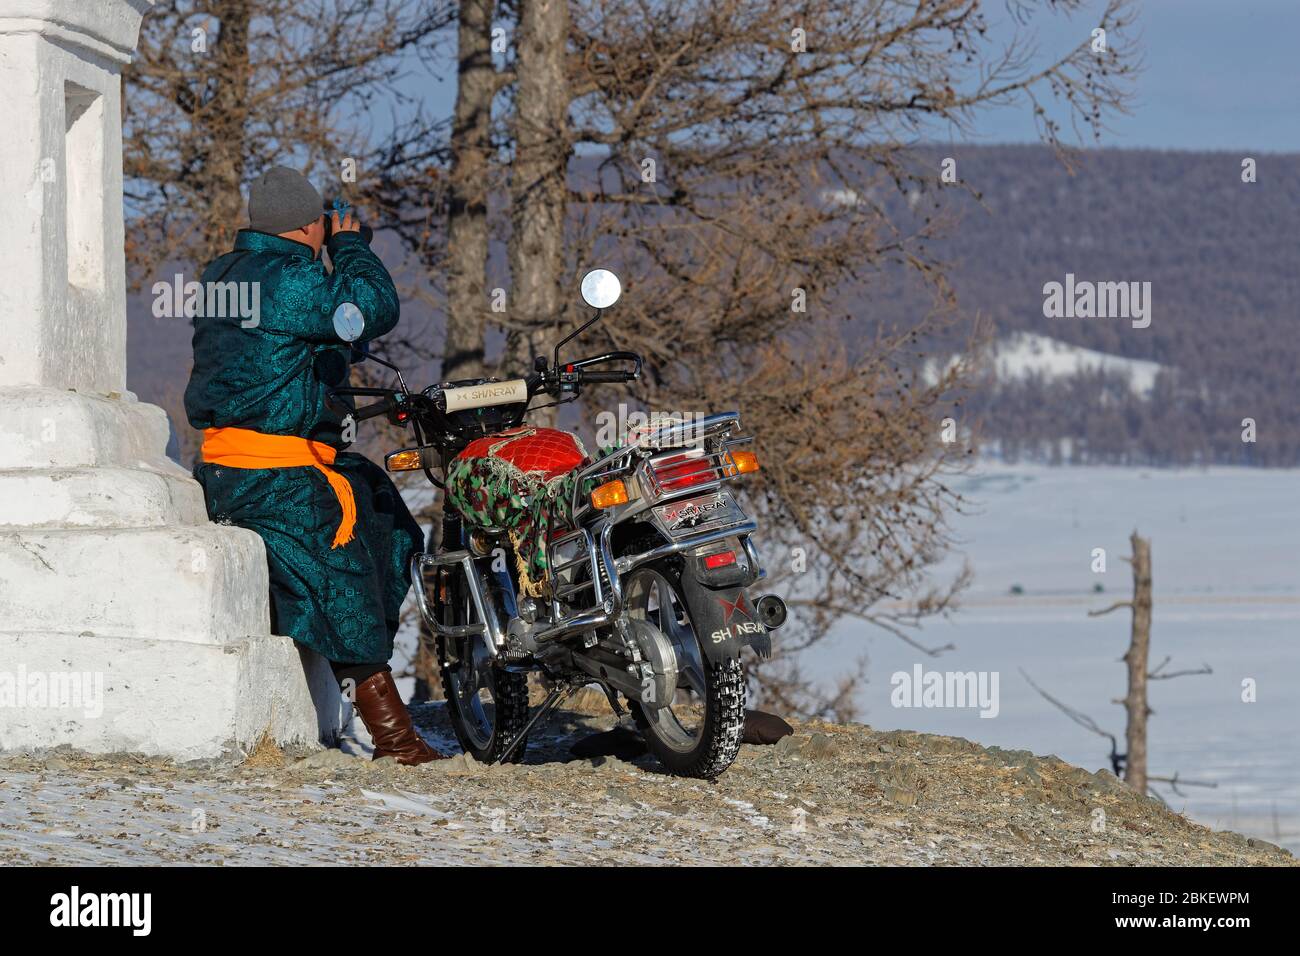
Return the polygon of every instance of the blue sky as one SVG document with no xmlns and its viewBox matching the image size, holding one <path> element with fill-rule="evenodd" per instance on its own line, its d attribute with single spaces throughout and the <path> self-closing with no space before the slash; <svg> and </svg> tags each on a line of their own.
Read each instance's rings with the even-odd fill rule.
<svg viewBox="0 0 1300 956">
<path fill-rule="evenodd" d="M 1138 0 L 1137 37 L 1145 68 L 1136 81 L 1132 115 L 1113 118 L 1103 145 L 1136 148 L 1300 152 L 1300 0 Z M 1043 54 L 1058 53 L 1089 34 L 1096 13 L 1072 17 L 1039 15 L 1033 22 Z M 1026 111 L 1004 109 L 987 113 L 977 122 L 976 142 L 1026 142 L 1036 138 Z M 1007 20 L 998 0 L 989 3 L 989 19 Z M 1094 1 L 1090 11 L 1101 10 L 1102 4 Z"/>
<path fill-rule="evenodd" d="M 1132 115 L 1113 117 L 1102 145 L 1135 148 L 1277 152 L 1300 152 L 1300 0 L 1138 0 L 1137 37 L 1145 68 L 1136 81 Z M 1089 37 L 1104 0 L 1090 0 L 1090 6 L 1073 17 L 1039 13 L 1030 24 L 1041 57 L 1058 56 Z M 1022 107 L 984 111 L 976 122 L 971 140 L 983 143 L 1035 142 L 1037 138 L 1028 111 Z M 438 63 L 438 79 L 421 76 L 415 81 L 431 114 L 449 116 L 454 89 L 454 68 L 449 49 L 446 63 Z M 1007 30 L 1010 22 L 1002 0 L 987 0 L 986 11 L 995 32 Z M 947 140 L 950 136 L 937 130 L 936 139 Z"/>
</svg>

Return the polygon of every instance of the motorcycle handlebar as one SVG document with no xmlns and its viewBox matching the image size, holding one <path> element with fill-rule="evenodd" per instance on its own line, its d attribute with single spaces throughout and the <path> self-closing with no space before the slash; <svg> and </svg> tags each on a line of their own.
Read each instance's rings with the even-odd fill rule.
<svg viewBox="0 0 1300 956">
<path fill-rule="evenodd" d="M 623 383 L 637 380 L 638 376 L 635 372 L 623 370 L 590 370 L 578 368 L 564 374 L 572 376 L 570 381 L 578 386 L 602 383 Z M 555 391 L 561 384 L 556 371 L 552 369 L 546 373 L 535 373 L 526 379 L 529 394 L 534 395 Z"/>
<path fill-rule="evenodd" d="M 541 360 L 541 368 L 527 378 L 529 394 L 569 390 L 587 384 L 632 382 L 639 379 L 642 366 L 641 356 L 636 353 L 624 351 L 615 351 L 550 368 Z M 629 360 L 635 363 L 634 369 L 592 369 L 593 365 L 618 360 Z"/>
<path fill-rule="evenodd" d="M 354 421 L 358 422 L 383 415 L 387 414 L 395 408 L 395 403 L 390 397 L 389 399 L 356 409 L 352 414 Z"/>
<path fill-rule="evenodd" d="M 589 363 L 631 357 L 636 363 L 636 369 L 595 370 L 578 363 L 533 372 L 524 379 L 528 396 L 544 393 L 560 394 L 565 384 L 580 387 L 585 384 L 630 382 L 638 380 L 641 364 L 640 357 L 633 353 L 608 353 L 582 362 Z M 382 388 L 338 387 L 333 393 L 340 396 L 385 396 L 383 400 L 354 410 L 350 413 L 354 421 L 358 422 L 398 412 L 397 393 Z M 445 413 L 450 410 L 443 403 L 442 396 L 449 390 L 437 389 L 424 396 L 410 395 L 402 401 L 434 401 L 434 407 Z M 485 404 L 505 404 L 510 402 L 492 403 Z"/>
<path fill-rule="evenodd" d="M 594 371 L 580 370 L 580 381 L 594 383 L 620 383 L 634 381 L 637 377 L 634 373 L 624 370 L 602 371 Z"/>
</svg>

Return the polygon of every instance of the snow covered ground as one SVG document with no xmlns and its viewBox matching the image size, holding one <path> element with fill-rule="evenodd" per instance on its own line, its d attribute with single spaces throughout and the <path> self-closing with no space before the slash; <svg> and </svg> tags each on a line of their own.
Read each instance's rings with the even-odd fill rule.
<svg viewBox="0 0 1300 956">
<path fill-rule="evenodd" d="M 1155 608 L 1151 650 L 1153 666 L 1172 655 L 1171 670 L 1210 666 L 1214 673 L 1151 683 L 1150 773 L 1217 783 L 1216 789 L 1184 788 L 1181 796 L 1160 788 L 1170 805 L 1211 826 L 1231 828 L 1300 850 L 1300 512 L 1300 472 L 1226 468 L 1181 470 L 985 465 L 957 486 L 970 499 L 971 512 L 953 523 L 962 544 L 939 571 L 951 573 L 967 559 L 977 575 L 961 609 L 950 618 L 926 624 L 918 639 L 930 646 L 954 643 L 957 649 L 929 658 L 890 635 L 844 622 L 809 662 L 817 673 L 830 678 L 850 659 L 867 654 L 870 680 L 861 695 L 862 719 L 878 729 L 902 728 L 967 737 L 986 745 L 1025 748 L 1095 769 L 1108 765 L 1109 742 L 1074 724 L 1033 689 L 1020 671 L 1065 703 L 1086 713 L 1123 742 L 1124 713 L 1112 700 L 1123 696 L 1129 619 L 1126 609 L 1093 619 L 1086 614 L 1131 594 L 1128 536 L 1134 528 L 1152 541 Z M 927 670 L 998 672 L 999 705 L 996 717 L 980 717 L 977 708 L 893 707 L 891 676 L 919 665 Z M 1091 571 L 1096 547 L 1106 551 L 1106 572 Z M 1243 681 L 1256 685 L 1256 701 L 1243 702 Z"/>
<path fill-rule="evenodd" d="M 558 715 L 530 746 L 524 764 L 489 767 L 462 755 L 411 769 L 327 749 L 295 762 L 265 750 L 243 765 L 185 766 L 122 755 L 96 757 L 72 753 L 0 754 L 0 865 L 359 865 L 502 864 L 922 865 L 1251 866 L 1296 865 L 1290 854 L 1235 834 L 1213 832 L 1132 793 L 1116 779 L 1018 751 L 993 751 L 943 737 L 796 721 L 796 734 L 771 747 L 744 745 L 735 763 L 715 782 L 676 778 L 661 771 L 653 757 L 573 759 L 571 742 L 615 723 L 595 690 Z M 449 750 L 451 734 L 444 706 L 415 707 L 414 720 L 432 743 Z"/>
</svg>

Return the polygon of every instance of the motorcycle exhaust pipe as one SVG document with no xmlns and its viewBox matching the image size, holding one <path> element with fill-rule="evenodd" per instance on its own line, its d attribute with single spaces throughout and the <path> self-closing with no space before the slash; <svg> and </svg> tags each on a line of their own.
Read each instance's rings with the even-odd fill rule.
<svg viewBox="0 0 1300 956">
<path fill-rule="evenodd" d="M 781 627 L 787 619 L 787 608 L 783 600 L 774 594 L 768 594 L 758 599 L 756 606 L 759 616 L 763 624 L 770 630 Z"/>
</svg>

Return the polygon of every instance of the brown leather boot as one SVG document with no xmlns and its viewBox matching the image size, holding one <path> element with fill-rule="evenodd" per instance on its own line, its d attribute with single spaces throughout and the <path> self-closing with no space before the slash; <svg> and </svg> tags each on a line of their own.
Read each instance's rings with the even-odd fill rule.
<svg viewBox="0 0 1300 956">
<path fill-rule="evenodd" d="M 413 765 L 448 757 L 430 747 L 415 731 L 408 710 L 401 700 L 390 670 L 383 670 L 370 677 L 356 687 L 354 705 L 374 742 L 374 759 L 390 756 L 396 757 L 398 764 Z"/>
</svg>

